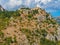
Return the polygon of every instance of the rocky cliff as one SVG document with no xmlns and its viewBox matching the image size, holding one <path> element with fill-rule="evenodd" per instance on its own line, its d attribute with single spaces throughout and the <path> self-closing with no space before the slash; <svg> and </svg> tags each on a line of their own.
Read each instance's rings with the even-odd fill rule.
<svg viewBox="0 0 60 45">
<path fill-rule="evenodd" d="M 12 11 L 8 12 L 10 11 L 0 12 L 1 17 L 0 15 L 0 41 L 1 39 L 0 43 L 1 41 L 0 45 L 56 45 L 57 40 L 58 42 L 57 36 L 56 38 L 58 28 L 57 27 L 59 26 L 53 18 L 53 16 L 52 18 L 50 14 L 49 14 L 44 10 L 40 8 L 36 8 L 38 7 L 30 9 L 28 8 L 22 8 L 16 11 Z"/>
<path fill-rule="evenodd" d="M 0 4 L 0 11 L 5 11 L 5 10 Z"/>
</svg>

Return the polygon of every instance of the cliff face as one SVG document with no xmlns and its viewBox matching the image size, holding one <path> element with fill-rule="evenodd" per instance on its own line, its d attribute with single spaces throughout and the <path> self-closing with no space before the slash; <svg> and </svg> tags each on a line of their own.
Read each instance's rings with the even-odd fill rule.
<svg viewBox="0 0 60 45">
<path fill-rule="evenodd" d="M 55 20 L 50 16 L 52 15 L 50 15 L 46 12 L 40 8 L 35 8 L 31 9 L 27 8 L 22 8 L 14 12 L 9 12 L 5 13 L 7 12 L 3 13 L 3 15 L 5 15 L 4 19 L 3 19 L 2 13 L 0 17 L 2 18 L 0 18 L 1 22 L 4 22 L 0 24 L 0 28 L 1 32 L 0 30 L 1 33 L 0 36 L 1 34 L 0 38 L 2 39 L 0 39 L 2 43 L 0 44 L 13 45 L 53 45 L 51 44 L 55 45 L 54 41 L 55 43 L 57 40 L 56 34 L 58 34 L 56 32 L 58 28 L 57 29 L 58 25 Z M 46 40 L 46 42 L 43 41 Z M 4 24 L 6 25 L 3 25 Z"/>
<path fill-rule="evenodd" d="M 0 4 L 0 11 L 5 11 L 5 10 Z"/>
</svg>

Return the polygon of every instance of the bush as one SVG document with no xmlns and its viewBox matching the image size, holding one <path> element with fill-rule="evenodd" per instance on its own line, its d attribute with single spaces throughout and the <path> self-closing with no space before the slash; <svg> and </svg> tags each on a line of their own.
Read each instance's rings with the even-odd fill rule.
<svg viewBox="0 0 60 45">
<path fill-rule="evenodd" d="M 44 29 L 41 30 L 41 35 L 45 38 L 47 35 L 47 31 Z"/>
<path fill-rule="evenodd" d="M 37 14 L 38 12 L 38 10 L 33 10 L 33 14 Z"/>
<path fill-rule="evenodd" d="M 48 40 L 44 38 L 43 39 L 42 37 L 40 41 L 41 45 L 56 45 L 56 43 L 52 41 Z"/>
<path fill-rule="evenodd" d="M 14 37 L 14 42 L 16 43 L 17 42 L 16 37 L 15 35 Z"/>
<path fill-rule="evenodd" d="M 28 17 L 29 18 L 31 19 L 33 15 L 31 14 L 29 14 Z"/>
<path fill-rule="evenodd" d="M 0 37 L 3 38 L 4 36 L 4 34 L 1 30 L 0 32 Z"/>
<path fill-rule="evenodd" d="M 7 44 L 7 45 L 11 45 L 9 44 L 12 43 L 12 37 L 7 37 L 6 36 L 5 41 Z"/>
</svg>

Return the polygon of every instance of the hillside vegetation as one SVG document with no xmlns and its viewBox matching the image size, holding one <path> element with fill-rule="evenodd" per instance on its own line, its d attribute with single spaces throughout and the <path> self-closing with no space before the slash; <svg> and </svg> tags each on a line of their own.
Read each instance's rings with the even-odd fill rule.
<svg viewBox="0 0 60 45">
<path fill-rule="evenodd" d="M 58 40 L 56 36 L 57 34 L 57 27 L 59 26 L 50 14 L 49 14 L 42 9 L 40 8 L 31 8 L 33 9 L 26 8 L 22 8 L 16 11 L 0 11 L 0 45 L 60 45 L 60 41 L 59 43 Z"/>
</svg>

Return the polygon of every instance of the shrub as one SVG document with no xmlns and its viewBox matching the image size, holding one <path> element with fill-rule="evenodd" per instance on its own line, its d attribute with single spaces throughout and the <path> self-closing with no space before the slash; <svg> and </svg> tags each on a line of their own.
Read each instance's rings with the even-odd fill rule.
<svg viewBox="0 0 60 45">
<path fill-rule="evenodd" d="M 43 39 L 42 37 L 40 41 L 41 45 L 56 45 L 56 43 L 52 41 L 48 40 L 44 38 Z"/>
<path fill-rule="evenodd" d="M 41 35 L 45 38 L 46 35 L 47 37 L 47 31 L 45 29 L 41 29 Z"/>
<path fill-rule="evenodd" d="M 33 15 L 31 14 L 29 14 L 28 17 L 29 18 L 31 19 Z"/>
<path fill-rule="evenodd" d="M 5 41 L 7 44 L 7 45 L 11 45 L 9 44 L 12 43 L 12 37 L 7 37 L 6 36 Z"/>
<path fill-rule="evenodd" d="M 3 38 L 4 36 L 4 34 L 1 30 L 0 32 L 0 37 Z"/>
<path fill-rule="evenodd" d="M 33 14 L 37 14 L 38 12 L 38 10 L 33 10 Z"/>
</svg>

